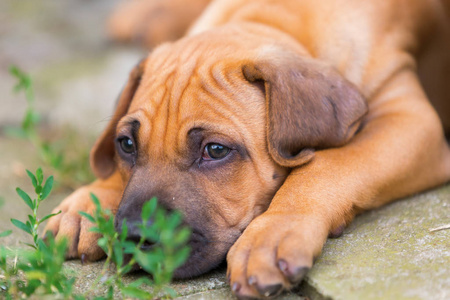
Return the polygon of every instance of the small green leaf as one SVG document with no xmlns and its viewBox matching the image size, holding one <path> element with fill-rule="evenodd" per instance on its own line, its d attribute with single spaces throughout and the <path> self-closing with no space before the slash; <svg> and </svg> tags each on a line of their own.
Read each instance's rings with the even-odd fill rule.
<svg viewBox="0 0 450 300">
<path fill-rule="evenodd" d="M 32 215 L 28 215 L 28 218 L 29 222 L 26 222 L 31 224 L 30 226 L 30 228 L 32 224 L 34 226 L 36 221 Z"/>
<path fill-rule="evenodd" d="M 127 286 L 129 286 L 133 287 L 138 288 L 143 284 L 151 286 L 152 282 L 148 277 L 142 277 L 132 282 Z"/>
<path fill-rule="evenodd" d="M 121 269 L 120 275 L 121 274 L 126 274 L 130 272 L 133 266 L 129 264 L 125 264 Z"/>
<path fill-rule="evenodd" d="M 31 247 L 35 249 L 37 249 L 35 245 L 28 243 L 22 243 L 24 244 Z"/>
<path fill-rule="evenodd" d="M 191 230 L 189 228 L 185 227 L 183 227 L 176 233 L 174 238 L 173 241 L 176 246 L 183 244 L 187 242 L 191 234 Z"/>
<path fill-rule="evenodd" d="M 12 230 L 8 230 L 6 231 L 0 232 L 0 238 L 3 237 L 5 237 L 11 234 L 12 232 Z"/>
<path fill-rule="evenodd" d="M 37 179 L 33 173 L 28 170 L 26 170 L 27 173 L 30 178 L 32 183 L 35 189 L 37 186 Z"/>
<path fill-rule="evenodd" d="M 115 243 L 113 247 L 114 255 L 113 257 L 115 258 L 114 261 L 115 259 L 114 263 L 119 267 L 123 265 L 123 257 L 124 259 L 123 253 L 123 249 L 120 243 Z"/>
<path fill-rule="evenodd" d="M 156 228 L 155 226 L 145 227 L 141 225 L 143 224 L 139 224 L 139 228 L 141 236 L 142 236 L 147 240 L 151 241 L 151 242 L 155 243 L 159 241 L 159 233 Z"/>
<path fill-rule="evenodd" d="M 31 228 L 30 228 L 24 223 L 16 219 L 11 219 L 12 224 L 18 228 L 30 234 L 32 234 Z"/>
<path fill-rule="evenodd" d="M 25 223 L 28 228 L 30 228 L 31 231 L 33 227 L 34 226 L 32 226 L 30 221 L 26 221 L 26 223 Z M 32 216 L 28 215 L 29 219 L 32 219 Z"/>
<path fill-rule="evenodd" d="M 103 230 L 102 232 L 98 227 L 92 227 L 87 231 L 91 232 L 103 234 Z"/>
<path fill-rule="evenodd" d="M 135 251 L 134 257 L 141 267 L 146 271 L 152 274 L 156 271 L 158 263 L 164 261 L 164 254 L 161 248 L 159 247 L 150 252 L 143 252 L 139 250 Z"/>
<path fill-rule="evenodd" d="M 4 128 L 4 130 L 3 130 L 6 134 L 7 136 L 12 137 L 24 139 L 25 138 L 28 136 L 26 132 L 21 128 L 11 127 L 7 126 L 9 127 Z"/>
<path fill-rule="evenodd" d="M 92 193 L 90 193 L 91 198 L 97 209 L 101 210 L 100 202 L 96 195 Z"/>
<path fill-rule="evenodd" d="M 41 200 L 43 200 L 47 198 L 51 191 L 53 186 L 53 180 L 54 182 L 53 176 L 49 176 L 51 177 L 48 177 L 42 190 L 42 193 Z"/>
<path fill-rule="evenodd" d="M 60 153 L 55 156 L 53 156 L 51 160 L 51 164 L 53 168 L 58 169 L 60 168 L 63 162 L 63 158 L 64 158 L 62 153 Z"/>
<path fill-rule="evenodd" d="M 81 211 L 77 212 L 82 216 L 89 220 L 90 222 L 95 223 L 95 220 L 93 216 L 85 212 Z"/>
<path fill-rule="evenodd" d="M 26 111 L 25 116 L 22 122 L 22 127 L 24 130 L 28 130 L 32 128 L 34 118 L 32 109 L 30 108 L 29 107 Z"/>
<path fill-rule="evenodd" d="M 166 218 L 166 228 L 173 230 L 182 223 L 182 216 L 180 212 L 178 211 L 176 211 L 174 212 Z"/>
<path fill-rule="evenodd" d="M 37 112 L 33 111 L 32 120 L 33 123 L 36 124 L 40 122 L 41 118 L 40 114 Z"/>
<path fill-rule="evenodd" d="M 40 220 L 39 223 L 40 224 L 48 219 L 61 213 L 63 212 L 61 211 L 59 211 L 59 212 L 47 215 Z"/>
<path fill-rule="evenodd" d="M 190 248 L 187 246 L 179 250 L 175 253 L 174 264 L 174 269 L 178 268 L 179 266 L 183 265 L 189 256 L 190 252 Z"/>
<path fill-rule="evenodd" d="M 104 250 L 106 252 L 108 252 L 108 240 L 104 237 L 100 238 L 97 242 L 98 246 Z"/>
<path fill-rule="evenodd" d="M 129 241 L 126 241 L 122 242 L 122 245 L 124 253 L 128 254 L 132 254 L 136 252 L 136 244 L 133 242 Z"/>
<path fill-rule="evenodd" d="M 172 288 L 167 286 L 163 288 L 165 289 L 164 290 L 166 294 L 168 294 L 169 297 L 172 298 L 172 299 L 177 297 L 178 296 L 177 292 Z"/>
<path fill-rule="evenodd" d="M 42 191 L 42 187 L 43 186 L 39 185 L 35 188 L 35 193 L 38 195 L 40 195 Z"/>
<path fill-rule="evenodd" d="M 9 70 L 11 75 L 12 75 L 18 79 L 18 83 L 17 84 L 14 88 L 16 92 L 20 91 L 21 90 L 26 90 L 31 88 L 31 78 L 24 72 L 16 66 L 11 66 Z"/>
<path fill-rule="evenodd" d="M 25 276 L 26 276 L 28 280 L 37 279 L 43 279 L 47 276 L 46 275 L 43 271 L 36 270 L 32 270 L 32 271 L 25 272 Z"/>
<path fill-rule="evenodd" d="M 154 197 L 149 201 L 145 202 L 143 206 L 141 215 L 143 222 L 143 223 L 147 223 L 147 221 L 151 218 L 155 211 L 157 206 L 157 201 L 155 197 Z"/>
<path fill-rule="evenodd" d="M 41 185 L 43 181 L 43 172 L 41 168 L 39 167 L 36 172 L 36 176 L 38 181 L 38 184 Z"/>
<path fill-rule="evenodd" d="M 150 299 L 152 295 L 150 293 L 140 289 L 140 288 L 135 287 L 131 286 L 125 286 L 127 287 L 123 287 L 120 289 L 122 294 L 127 297 L 129 297 L 141 299 Z"/>
<path fill-rule="evenodd" d="M 31 199 L 26 192 L 25 192 L 21 189 L 20 188 L 16 188 L 16 191 L 17 193 L 30 208 L 32 211 L 34 208 L 33 203 Z"/>
<path fill-rule="evenodd" d="M 15 65 L 11 65 L 9 68 L 9 72 L 10 74 L 18 79 L 20 78 L 19 73 L 20 72 L 18 67 Z"/>
<path fill-rule="evenodd" d="M 122 222 L 121 232 L 119 233 L 120 241 L 123 242 L 125 241 L 128 235 L 128 227 L 126 219 L 126 217 Z"/>
<path fill-rule="evenodd" d="M 108 290 L 107 295 L 107 299 L 113 299 L 114 287 L 111 285 Z"/>
</svg>

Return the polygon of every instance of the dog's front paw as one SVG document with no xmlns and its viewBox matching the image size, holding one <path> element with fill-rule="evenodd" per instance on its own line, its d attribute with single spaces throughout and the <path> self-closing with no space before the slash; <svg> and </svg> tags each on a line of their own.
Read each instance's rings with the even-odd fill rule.
<svg viewBox="0 0 450 300">
<path fill-rule="evenodd" d="M 319 255 L 328 233 L 325 225 L 311 217 L 304 217 L 300 215 L 284 215 L 266 213 L 253 220 L 229 252 L 227 257 L 228 267 L 227 275 L 233 292 L 240 299 L 267 297 L 274 296 L 298 284 L 312 266 L 314 258 Z"/>
<path fill-rule="evenodd" d="M 66 258 L 81 258 L 82 262 L 89 261 L 94 261 L 102 258 L 105 254 L 103 250 L 97 245 L 97 241 L 100 237 L 100 234 L 88 231 L 94 224 L 79 214 L 80 211 L 86 212 L 90 214 L 94 214 L 95 206 L 91 199 L 90 194 L 94 193 L 100 200 L 102 208 L 109 209 L 113 211 L 117 210 L 118 198 L 120 202 L 120 194 L 112 190 L 95 187 L 95 183 L 93 186 L 86 186 L 77 190 L 63 200 L 61 204 L 52 211 L 52 213 L 62 212 L 49 220 L 44 230 L 45 233 L 50 232 L 55 236 L 57 240 L 63 238 L 67 238 L 68 242 L 68 249 L 66 254 Z"/>
</svg>

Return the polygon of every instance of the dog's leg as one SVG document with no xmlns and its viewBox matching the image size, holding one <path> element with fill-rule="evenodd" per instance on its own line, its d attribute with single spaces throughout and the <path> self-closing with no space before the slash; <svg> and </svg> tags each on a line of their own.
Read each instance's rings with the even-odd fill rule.
<svg viewBox="0 0 450 300">
<path fill-rule="evenodd" d="M 163 42 L 175 40 L 182 37 L 189 27 L 202 12 L 211 0 L 147 0 L 145 1 L 129 1 L 123 3 L 116 8 L 109 21 L 108 27 L 110 34 L 114 39 L 125 42 L 136 41 L 142 43 L 148 48 L 152 48 Z"/>
<path fill-rule="evenodd" d="M 67 258 L 80 258 L 83 260 L 94 261 L 99 259 L 105 255 L 102 249 L 96 244 L 99 237 L 98 233 L 89 232 L 89 228 L 94 225 L 78 213 L 81 211 L 92 214 L 95 209 L 95 206 L 91 199 L 90 193 L 93 193 L 98 197 L 103 208 L 108 209 L 115 213 L 120 202 L 123 190 L 121 176 L 116 172 L 105 180 L 97 180 L 91 184 L 80 188 L 67 197 L 61 204 L 52 211 L 52 213 L 63 212 L 58 215 L 50 218 L 43 232 L 51 231 L 58 239 L 64 237 L 68 239 L 69 245 L 68 251 L 66 255 Z"/>
<path fill-rule="evenodd" d="M 275 196 L 268 210 L 252 222 L 228 253 L 228 274 L 233 292 L 239 297 L 257 297 L 273 295 L 300 282 L 308 269 L 312 267 L 314 258 L 319 255 L 328 235 L 339 233 L 352 219 L 357 212 L 379 206 L 392 200 L 442 184 L 450 179 L 450 153 L 444 138 L 442 127 L 437 115 L 427 100 L 415 73 L 409 70 L 401 71 L 385 85 L 369 103 L 369 115 L 363 129 L 346 146 L 317 152 L 313 161 L 302 167 L 293 170 Z"/>
</svg>

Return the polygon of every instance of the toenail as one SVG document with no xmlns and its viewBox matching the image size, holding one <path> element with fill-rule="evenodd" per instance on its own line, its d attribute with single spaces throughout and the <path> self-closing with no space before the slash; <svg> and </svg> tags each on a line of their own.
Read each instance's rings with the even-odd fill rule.
<svg viewBox="0 0 450 300">
<path fill-rule="evenodd" d="M 278 262 L 278 267 L 286 276 L 286 272 L 288 268 L 288 265 L 286 261 L 282 259 L 281 258 Z"/>
<path fill-rule="evenodd" d="M 257 300 L 258 298 L 253 296 L 243 295 L 236 295 L 237 299 L 242 300 Z"/>
<path fill-rule="evenodd" d="M 248 279 L 248 284 L 251 285 L 255 285 L 257 282 L 257 280 L 255 276 L 250 276 Z"/>
<path fill-rule="evenodd" d="M 239 283 L 235 282 L 234 284 L 233 282 L 232 288 L 232 292 L 235 293 L 239 292 L 239 291 L 241 287 L 241 285 Z"/>
<path fill-rule="evenodd" d="M 307 267 L 301 267 L 293 269 L 294 270 L 290 269 L 288 264 L 285 260 L 281 259 L 278 262 L 278 267 L 285 277 L 287 277 L 290 282 L 290 283 L 295 284 L 299 283 L 303 278 L 309 270 L 309 268 Z"/>
<path fill-rule="evenodd" d="M 87 258 L 86 254 L 82 253 L 84 254 L 81 254 L 80 260 L 81 258 L 81 264 L 83 265 L 87 262 Z"/>
<path fill-rule="evenodd" d="M 291 277 L 290 275 L 288 278 L 289 279 L 291 283 L 296 284 L 300 282 L 304 277 L 309 270 L 309 268 L 307 267 L 299 267 L 301 268 L 297 268 L 293 273 Z"/>
<path fill-rule="evenodd" d="M 281 292 L 282 288 L 282 285 L 280 284 L 276 284 L 274 285 L 267 286 L 263 288 L 260 288 L 257 285 L 257 288 L 258 292 L 266 297 L 271 297 L 276 295 Z"/>
<path fill-rule="evenodd" d="M 345 225 L 343 224 L 339 226 L 330 232 L 328 236 L 330 238 L 337 238 L 341 236 L 342 236 L 343 233 L 345 229 Z"/>
</svg>

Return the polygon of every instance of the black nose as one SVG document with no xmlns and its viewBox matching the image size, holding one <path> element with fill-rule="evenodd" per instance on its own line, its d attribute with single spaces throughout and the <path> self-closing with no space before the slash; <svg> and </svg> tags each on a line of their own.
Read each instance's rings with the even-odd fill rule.
<svg viewBox="0 0 450 300">
<path fill-rule="evenodd" d="M 142 219 L 136 220 L 131 220 L 123 219 L 119 222 L 119 218 L 115 218 L 115 228 L 117 232 L 121 233 L 123 229 L 123 225 L 126 221 L 127 231 L 127 235 L 126 239 L 130 241 L 132 241 L 137 244 L 140 242 L 141 238 L 140 230 L 139 228 L 142 223 Z M 144 251 L 149 250 L 153 247 L 154 243 L 154 242 L 147 240 L 145 240 L 140 247 L 140 249 Z M 153 225 L 153 220 L 151 219 L 147 222 L 146 226 L 148 227 Z"/>
<path fill-rule="evenodd" d="M 125 192 L 118 210 L 115 217 L 115 228 L 117 232 L 122 233 L 124 221 L 126 222 L 127 228 L 127 239 L 139 243 L 141 236 L 139 227 L 142 223 L 142 208 L 144 204 L 154 197 L 157 198 L 158 206 L 168 211 L 167 206 L 163 204 L 168 196 L 161 193 L 134 193 L 129 191 L 125 191 Z M 148 227 L 152 226 L 154 222 L 151 217 L 144 226 Z M 149 246 L 150 241 L 146 241 L 145 245 Z"/>
<path fill-rule="evenodd" d="M 121 233 L 123 229 L 124 222 L 126 222 L 127 230 L 127 239 L 135 242 L 139 242 L 141 237 L 140 232 L 139 226 L 142 224 L 142 220 L 140 218 L 137 220 L 131 220 L 125 219 L 119 220 L 116 216 L 115 223 L 115 228 L 117 232 Z M 146 226 L 150 226 L 153 224 L 153 220 L 149 220 L 146 225 Z"/>
</svg>

